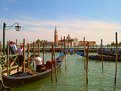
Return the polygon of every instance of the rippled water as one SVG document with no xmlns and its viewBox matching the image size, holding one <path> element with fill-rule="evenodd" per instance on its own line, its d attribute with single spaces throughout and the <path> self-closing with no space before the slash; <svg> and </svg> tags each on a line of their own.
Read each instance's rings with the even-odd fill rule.
<svg viewBox="0 0 121 91">
<path fill-rule="evenodd" d="M 51 77 L 48 77 L 44 79 L 34 82 L 24 85 L 14 88 L 13 91 L 121 91 L 121 61 L 119 64 L 118 62 L 117 82 L 115 86 L 114 82 L 115 66 L 115 62 L 104 62 L 104 68 L 102 72 L 102 65 L 101 61 L 99 61 L 89 60 L 88 73 L 88 84 L 86 84 L 85 73 L 84 67 L 84 63 L 83 58 L 75 54 L 76 55 L 67 55 L 66 65 L 67 67 L 65 70 L 65 61 L 63 61 L 63 63 L 60 69 L 57 74 L 58 76 L 57 84 L 55 80 L 52 83 L 51 81 Z M 50 54 L 46 54 L 46 60 L 51 59 Z"/>
</svg>

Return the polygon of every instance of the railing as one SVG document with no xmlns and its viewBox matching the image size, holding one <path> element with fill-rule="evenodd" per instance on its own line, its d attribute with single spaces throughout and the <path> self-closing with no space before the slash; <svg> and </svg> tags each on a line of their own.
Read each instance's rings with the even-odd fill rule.
<svg viewBox="0 0 121 91">
<path fill-rule="evenodd" d="M 0 55 L 0 63 L 2 67 L 3 71 L 7 71 L 7 75 L 10 75 L 11 74 L 11 70 L 16 67 L 16 68 L 19 67 L 18 56 L 18 54 L 12 54 L 10 55 Z"/>
</svg>

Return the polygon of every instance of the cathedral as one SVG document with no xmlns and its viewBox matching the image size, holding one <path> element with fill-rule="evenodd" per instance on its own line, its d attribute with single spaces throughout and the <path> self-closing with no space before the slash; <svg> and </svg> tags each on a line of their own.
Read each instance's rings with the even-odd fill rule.
<svg viewBox="0 0 121 91">
<path fill-rule="evenodd" d="M 54 45 L 57 46 L 64 46 L 64 42 L 65 42 L 65 46 L 84 46 L 84 41 L 78 41 L 78 39 L 76 38 L 71 38 L 69 34 L 67 34 L 69 35 L 65 37 L 64 35 L 63 39 L 61 36 L 61 40 L 58 39 L 58 35 L 57 28 L 55 26 L 54 35 Z M 89 45 L 92 46 L 96 45 L 96 42 L 94 41 L 85 41 L 85 43 L 89 42 Z"/>
<path fill-rule="evenodd" d="M 68 33 L 68 35 L 66 38 L 65 36 L 65 40 L 63 37 L 63 40 L 61 36 L 61 40 L 58 40 L 58 36 L 57 29 L 55 26 L 54 35 L 54 45 L 56 46 L 60 46 L 64 45 L 64 40 L 66 42 L 65 45 L 66 46 L 74 46 L 77 41 L 77 38 L 73 38 L 73 40 Z"/>
</svg>

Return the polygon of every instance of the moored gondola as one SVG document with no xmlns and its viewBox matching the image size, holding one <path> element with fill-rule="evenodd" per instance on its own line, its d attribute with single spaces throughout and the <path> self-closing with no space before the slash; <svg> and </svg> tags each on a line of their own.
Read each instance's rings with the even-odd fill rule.
<svg viewBox="0 0 121 91">
<path fill-rule="evenodd" d="M 2 72 L 2 67 L 0 67 L 0 73 L 1 71 L 0 76 L 0 82 L 1 80 L 0 85 L 0 91 L 2 91 L 3 88 L 9 88 L 17 86 L 23 84 L 31 82 L 38 80 L 40 80 L 50 75 L 53 69 L 54 71 L 55 68 L 58 69 L 61 67 L 62 61 L 64 57 L 64 54 L 62 53 L 56 58 L 55 62 L 56 60 L 56 65 L 54 69 L 54 66 L 52 70 L 52 68 L 47 66 L 47 62 L 45 66 L 44 65 L 44 70 L 43 68 L 42 72 L 38 72 L 28 69 L 30 70 L 26 69 L 26 72 L 22 73 L 24 72 L 17 72 L 13 74 L 8 76 L 3 73 L 5 72 Z M 52 63 L 52 61 L 49 62 Z"/>
<path fill-rule="evenodd" d="M 114 56 L 108 55 L 102 55 L 96 54 L 98 55 L 89 55 L 89 57 L 88 58 L 93 60 L 97 60 L 101 61 L 102 60 L 102 56 L 104 61 L 107 61 L 112 62 L 110 61 L 114 62 L 113 61 L 115 62 L 116 58 L 116 56 L 112 55 Z M 84 53 L 82 52 L 77 52 L 75 53 L 81 56 L 84 57 Z M 121 56 L 118 56 L 118 61 L 121 61 Z"/>
</svg>

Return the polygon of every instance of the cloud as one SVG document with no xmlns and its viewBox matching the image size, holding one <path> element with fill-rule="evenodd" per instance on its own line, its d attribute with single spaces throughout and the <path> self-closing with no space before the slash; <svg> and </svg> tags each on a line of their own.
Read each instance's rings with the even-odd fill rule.
<svg viewBox="0 0 121 91">
<path fill-rule="evenodd" d="M 55 26 L 57 26 L 58 36 L 59 34 L 59 39 L 64 36 L 67 36 L 68 34 L 73 38 L 77 37 L 79 41 L 80 40 L 83 40 L 83 37 L 86 37 L 86 40 L 95 41 L 98 43 L 96 44 L 100 44 L 100 40 L 102 39 L 104 40 L 103 42 L 104 44 L 111 43 L 113 41 L 115 41 L 115 32 L 118 32 L 118 39 L 120 39 L 121 39 L 121 31 L 120 33 L 121 28 L 120 23 L 104 21 L 90 20 L 77 20 L 79 19 L 71 20 L 63 20 L 59 21 L 55 20 L 35 20 L 28 18 L 30 19 L 25 19 L 21 20 L 17 19 L 11 20 L 4 19 L 0 19 L 0 21 L 4 21 L 7 22 L 8 26 L 10 24 L 16 23 L 14 22 L 19 22 L 19 23 L 22 27 L 22 28 L 20 32 L 12 31 L 6 31 L 6 40 L 13 40 L 18 39 L 20 41 L 23 39 L 21 38 L 26 38 L 27 43 L 28 42 L 37 40 L 38 38 L 44 40 L 53 41 L 54 30 Z M 2 33 L 0 33 L 0 39 L 2 39 Z M 1 30 L 0 32 L 2 32 L 2 26 L 0 29 Z M 13 31 L 13 28 L 12 29 Z"/>
</svg>

